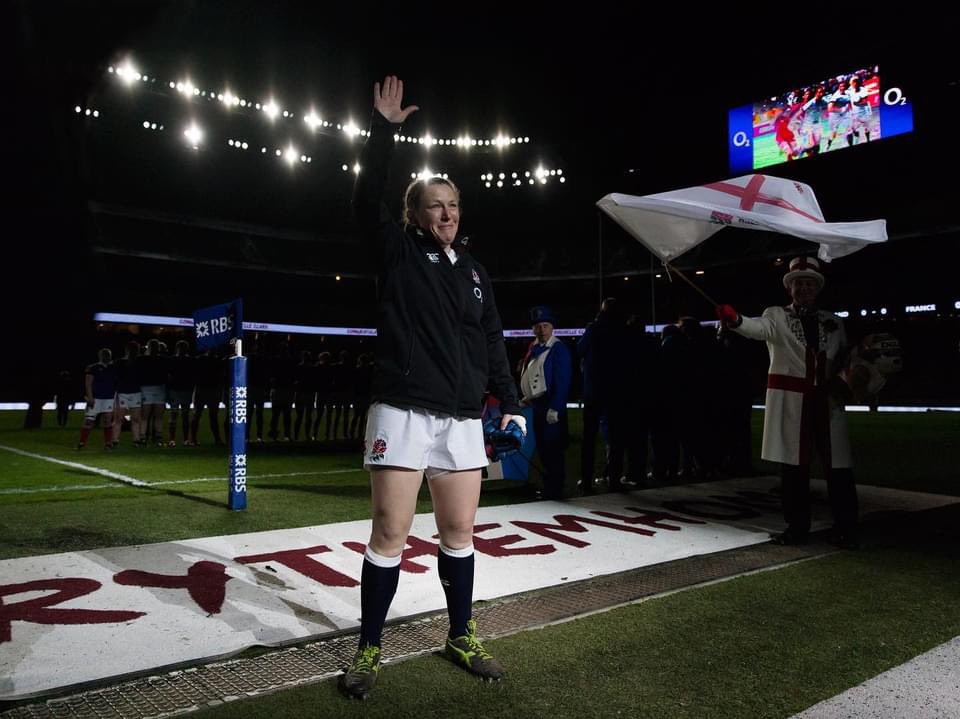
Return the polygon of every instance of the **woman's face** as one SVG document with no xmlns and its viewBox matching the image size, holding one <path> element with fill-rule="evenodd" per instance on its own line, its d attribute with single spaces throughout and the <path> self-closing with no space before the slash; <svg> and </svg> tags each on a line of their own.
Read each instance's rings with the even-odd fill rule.
<svg viewBox="0 0 960 719">
<path fill-rule="evenodd" d="M 456 192 L 448 185 L 439 183 L 426 186 L 422 195 L 419 208 L 414 214 L 413 220 L 421 229 L 428 231 L 446 247 L 453 243 L 458 230 L 460 215 L 459 198 Z"/>
</svg>

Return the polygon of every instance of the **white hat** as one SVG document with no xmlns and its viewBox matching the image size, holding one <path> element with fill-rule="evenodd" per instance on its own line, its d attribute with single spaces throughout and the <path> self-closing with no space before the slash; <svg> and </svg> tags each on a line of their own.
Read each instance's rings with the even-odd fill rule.
<svg viewBox="0 0 960 719">
<path fill-rule="evenodd" d="M 783 284 L 785 288 L 789 290 L 791 281 L 796 278 L 801 277 L 809 277 L 818 281 L 820 288 L 824 287 L 825 279 L 822 273 L 821 275 L 819 261 L 813 257 L 798 257 L 791 260 L 788 273 L 783 278 Z"/>
</svg>

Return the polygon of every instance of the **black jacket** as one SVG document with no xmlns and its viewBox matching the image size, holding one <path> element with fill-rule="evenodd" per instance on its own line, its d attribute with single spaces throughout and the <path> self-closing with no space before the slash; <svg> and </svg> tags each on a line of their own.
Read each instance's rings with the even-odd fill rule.
<svg viewBox="0 0 960 719">
<path fill-rule="evenodd" d="M 462 418 L 480 418 L 485 390 L 489 389 L 500 401 L 504 413 L 519 413 L 514 382 L 511 375 L 499 317 L 490 280 L 484 268 L 470 256 L 458 242 L 458 263 L 452 264 L 437 241 L 416 227 L 404 229 L 393 219 L 383 199 L 394 143 L 393 134 L 400 129 L 374 110 L 370 135 L 361 154 L 360 169 L 354 191 L 353 205 L 365 243 L 378 258 L 379 301 L 376 356 L 371 399 L 404 408 L 421 408 Z"/>
</svg>

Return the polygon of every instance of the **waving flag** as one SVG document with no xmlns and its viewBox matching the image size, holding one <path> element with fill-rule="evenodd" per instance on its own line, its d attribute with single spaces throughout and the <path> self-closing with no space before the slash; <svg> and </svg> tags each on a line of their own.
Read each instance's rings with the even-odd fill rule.
<svg viewBox="0 0 960 719">
<path fill-rule="evenodd" d="M 887 241 L 885 220 L 858 222 L 826 222 L 813 191 L 808 185 L 783 178 L 756 174 L 685 189 L 645 196 L 635 196 L 613 193 L 603 198 L 596 204 L 630 234 L 666 263 L 673 260 L 727 226 L 784 233 L 819 243 L 818 258 L 827 262 L 850 254 L 870 244 Z"/>
</svg>

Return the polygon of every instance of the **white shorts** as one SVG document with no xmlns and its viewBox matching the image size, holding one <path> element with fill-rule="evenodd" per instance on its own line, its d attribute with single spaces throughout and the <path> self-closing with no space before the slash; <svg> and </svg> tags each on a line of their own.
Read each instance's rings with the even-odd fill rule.
<svg viewBox="0 0 960 719">
<path fill-rule="evenodd" d="M 155 385 L 151 386 L 141 386 L 142 402 L 144 405 L 157 404 L 165 404 L 166 400 L 166 385 Z"/>
<path fill-rule="evenodd" d="M 140 391 L 135 393 L 118 393 L 117 398 L 118 407 L 122 410 L 140 408 L 142 404 L 142 395 Z"/>
<path fill-rule="evenodd" d="M 484 445 L 482 423 L 480 419 L 459 419 L 449 415 L 437 414 L 421 409 L 403 409 L 380 403 L 373 403 L 368 411 L 363 453 L 363 468 L 392 467 L 425 471 L 428 479 L 450 471 L 474 470 L 485 467 L 488 463 Z"/>
<path fill-rule="evenodd" d="M 92 419 L 103 413 L 112 413 L 114 409 L 114 398 L 103 399 L 95 398 L 92 405 L 88 404 L 85 410 L 85 417 Z"/>
</svg>

